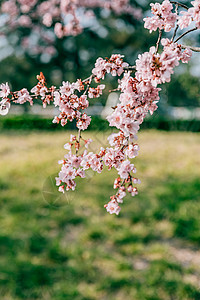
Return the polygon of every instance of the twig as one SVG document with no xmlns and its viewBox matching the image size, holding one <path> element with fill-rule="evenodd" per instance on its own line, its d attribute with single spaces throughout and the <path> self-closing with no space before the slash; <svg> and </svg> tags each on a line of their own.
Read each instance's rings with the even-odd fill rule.
<svg viewBox="0 0 200 300">
<path fill-rule="evenodd" d="M 199 28 L 195 27 L 185 32 L 177 38 L 174 42 L 175 43 L 179 40 L 184 36 L 189 33 L 198 29 Z"/>
<path fill-rule="evenodd" d="M 176 35 L 177 31 L 179 27 L 179 25 L 177 24 L 172 38 L 171 41 L 173 41 Z"/>
<path fill-rule="evenodd" d="M 87 85 L 86 89 L 83 94 L 84 96 L 86 94 L 88 90 L 93 78 L 94 78 L 94 77 L 93 73 L 89 78 L 86 78 L 88 79 L 83 81 L 88 82 Z"/>
<path fill-rule="evenodd" d="M 176 35 L 177 31 L 179 27 L 179 25 L 177 24 L 175 29 L 174 32 L 173 36 L 172 37 L 171 41 L 173 41 Z M 178 16 L 178 4 L 176 4 L 175 11 L 175 12 Z"/>
<path fill-rule="evenodd" d="M 162 30 L 160 28 L 159 30 L 159 34 L 158 39 L 156 43 L 156 47 L 155 54 L 157 54 L 160 42 L 162 34 Z"/>
<path fill-rule="evenodd" d="M 123 69 L 126 70 L 132 70 L 136 69 L 136 66 L 130 66 L 126 68 Z"/>
<path fill-rule="evenodd" d="M 78 147 L 76 149 L 76 156 L 77 156 L 80 144 L 81 134 L 81 129 L 79 129 L 78 134 L 78 141 L 77 139 Z"/>
<path fill-rule="evenodd" d="M 184 49 L 190 48 L 189 49 L 195 52 L 200 52 L 200 47 L 196 47 L 190 46 L 182 45 L 180 46 Z"/>
<path fill-rule="evenodd" d="M 82 82 L 86 82 L 90 80 L 91 83 L 91 81 L 95 76 L 96 75 L 91 74 L 93 75 L 91 75 L 87 78 L 83 80 L 82 81 Z"/>
<path fill-rule="evenodd" d="M 189 9 L 188 6 L 187 6 L 184 4 L 180 3 L 176 1 L 170 1 L 171 4 L 174 4 L 186 9 L 187 11 Z"/>
</svg>

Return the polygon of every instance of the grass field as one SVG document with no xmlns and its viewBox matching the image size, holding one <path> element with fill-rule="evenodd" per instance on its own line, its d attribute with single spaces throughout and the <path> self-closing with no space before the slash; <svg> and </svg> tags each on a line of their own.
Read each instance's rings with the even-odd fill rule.
<svg viewBox="0 0 200 300">
<path fill-rule="evenodd" d="M 65 151 L 63 147 L 71 133 L 32 133 L 5 132 L 0 134 L 0 294 L 0 300 L 30 300 L 34 299 L 47 300 L 177 300 L 200 300 L 200 134 L 196 133 L 143 131 L 139 135 L 140 154 L 134 161 L 137 171 L 137 175 L 143 183 L 139 186 L 139 195 L 134 198 L 126 197 L 120 216 L 108 215 L 103 206 L 113 193 L 112 188 L 115 171 L 106 171 L 98 176 L 89 171 L 86 178 L 78 182 L 77 191 L 63 196 L 55 189 L 54 178 L 59 170 L 58 160 L 63 158 Z M 106 144 L 106 133 L 92 133 L 95 143 L 91 147 L 95 151 L 101 141 Z"/>
</svg>

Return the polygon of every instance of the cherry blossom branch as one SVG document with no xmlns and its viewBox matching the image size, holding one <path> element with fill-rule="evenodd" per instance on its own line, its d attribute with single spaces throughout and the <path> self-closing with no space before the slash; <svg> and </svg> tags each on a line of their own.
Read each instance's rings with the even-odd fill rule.
<svg viewBox="0 0 200 300">
<path fill-rule="evenodd" d="M 175 43 L 181 39 L 183 37 L 189 33 L 194 31 L 198 29 L 199 28 L 195 27 L 185 32 L 177 38 L 174 42 Z"/>
<path fill-rule="evenodd" d="M 191 57 L 192 53 L 198 47 L 182 46 L 176 42 L 185 35 L 195 30 L 200 27 L 199 21 L 197 17 L 200 15 L 199 0 L 194 0 L 192 3 L 195 9 L 188 9 L 187 16 L 179 16 L 178 26 L 181 22 L 180 29 L 188 27 L 192 18 L 196 23 L 196 27 L 187 31 L 180 36 L 173 42 L 177 30 L 175 26 L 177 19 L 177 6 L 175 14 L 173 11 L 173 6 L 168 0 L 164 0 L 162 4 L 157 3 L 152 5 L 152 12 L 153 16 L 145 18 L 145 26 L 150 32 L 159 30 L 158 38 L 155 47 L 151 47 L 148 51 L 138 55 L 135 66 L 131 66 L 123 60 L 123 56 L 119 54 L 114 54 L 109 58 L 104 59 L 100 57 L 97 59 L 91 75 L 84 80 L 79 79 L 72 83 L 63 81 L 61 86 L 57 89 L 53 86 L 48 90 L 44 76 L 42 72 L 37 78 L 40 82 L 30 91 L 36 96 L 40 97 L 44 105 L 49 104 L 52 100 L 54 105 L 59 108 L 60 114 L 54 118 L 53 122 L 65 126 L 67 122 L 75 120 L 78 131 L 78 137 L 71 135 L 70 142 L 63 146 L 68 151 L 63 160 L 59 161 L 62 166 L 56 181 L 59 191 L 63 192 L 75 189 L 76 184 L 75 180 L 78 176 L 84 179 L 86 170 L 90 168 L 96 172 L 101 173 L 104 166 L 107 166 L 109 171 L 113 168 L 117 171 L 118 175 L 114 182 L 114 189 L 118 189 L 114 196 L 109 197 L 111 200 L 104 206 L 110 214 L 114 213 L 118 215 L 121 209 L 119 205 L 123 200 L 127 192 L 134 196 L 138 193 L 137 188 L 133 185 L 140 183 L 139 179 L 133 177 L 133 173 L 136 173 L 136 169 L 131 160 L 138 155 L 139 147 L 135 142 L 140 127 L 148 113 L 152 114 L 158 107 L 160 85 L 171 80 L 171 76 L 174 72 L 174 68 L 179 65 L 179 62 L 188 63 Z M 104 78 L 108 74 L 118 78 L 118 86 L 116 90 L 120 92 L 119 97 L 119 102 L 107 118 L 110 126 L 117 128 L 118 132 L 112 134 L 108 137 L 109 147 L 101 148 L 98 153 L 88 152 L 88 145 L 92 142 L 91 139 L 84 140 L 81 132 L 87 129 L 91 121 L 91 117 L 86 112 L 82 112 L 90 105 L 88 99 L 96 98 L 100 96 L 105 85 L 99 84 Z M 11 101 L 22 104 L 28 101 L 32 104 L 33 99 L 25 88 L 17 92 L 11 92 L 8 83 L 0 85 L 0 113 L 4 115 L 9 111 Z M 162 31 L 168 32 L 175 28 L 175 32 L 171 40 L 165 38 L 161 39 Z M 82 144 L 82 140 L 84 143 L 84 151 L 78 155 L 78 151 Z M 91 87 L 92 80 L 97 83 L 97 87 Z M 162 46 L 162 50 L 159 54 L 158 50 L 160 43 Z"/>
</svg>

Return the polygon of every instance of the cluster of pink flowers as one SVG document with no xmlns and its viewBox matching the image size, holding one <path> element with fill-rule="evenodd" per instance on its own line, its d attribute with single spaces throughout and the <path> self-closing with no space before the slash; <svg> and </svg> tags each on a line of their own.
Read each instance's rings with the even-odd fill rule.
<svg viewBox="0 0 200 300">
<path fill-rule="evenodd" d="M 144 27 L 150 30 L 150 32 L 155 31 L 159 28 L 161 30 L 163 29 L 164 31 L 169 32 L 174 27 L 177 17 L 176 13 L 172 13 L 173 7 L 169 0 L 166 0 L 162 2 L 162 4 L 157 3 L 153 4 L 151 2 L 151 11 L 153 15 L 153 17 L 148 17 L 144 19 L 145 22 Z"/>
<path fill-rule="evenodd" d="M 155 31 L 158 29 L 168 32 L 175 26 L 175 22 L 178 20 L 177 25 L 178 23 L 179 28 L 182 29 L 187 28 L 193 21 L 198 29 L 200 28 L 200 0 L 195 0 L 190 3 L 194 6 L 192 7 L 191 7 L 185 11 L 181 11 L 179 16 L 176 12 L 172 12 L 173 8 L 173 6 L 170 2 L 169 0 L 164 0 L 161 5 L 160 3 L 151 4 L 151 11 L 153 15 L 152 17 L 148 17 L 144 18 L 145 23 L 144 27 L 150 30 L 150 32 Z M 178 1 L 177 4 L 178 6 Z"/>
<path fill-rule="evenodd" d="M 140 180 L 134 176 L 136 169 L 132 161 L 138 154 L 139 147 L 136 142 L 137 138 L 137 134 L 141 124 L 148 113 L 152 114 L 157 108 L 157 103 L 159 99 L 160 84 L 170 81 L 175 67 L 179 65 L 179 62 L 188 63 L 193 52 L 187 47 L 183 52 L 181 45 L 166 38 L 162 39 L 160 35 L 156 47 L 151 47 L 149 51 L 139 55 L 135 66 L 131 67 L 123 60 L 123 56 L 119 54 L 113 54 L 109 59 L 98 58 L 92 71 L 92 75 L 85 80 L 78 79 L 75 83 L 63 82 L 57 90 L 54 86 L 48 88 L 43 74 L 37 75 L 38 83 L 31 91 L 31 97 L 27 90 L 23 89 L 17 92 L 11 92 L 10 88 L 7 83 L 0 85 L 0 114 L 4 115 L 8 112 L 11 102 L 22 104 L 28 101 L 31 105 L 34 98 L 40 98 L 43 102 L 44 107 L 52 101 L 54 105 L 59 107 L 60 114 L 53 119 L 53 123 L 59 123 L 63 126 L 69 121 L 76 120 L 76 125 L 78 129 L 78 136 L 71 135 L 70 142 L 65 144 L 64 148 L 68 151 L 63 160 L 58 162 L 62 165 L 59 175 L 56 179 L 56 183 L 59 187 L 59 191 L 64 192 L 70 190 L 74 190 L 76 185 L 75 179 L 78 177 L 85 178 L 85 170 L 90 168 L 97 173 L 101 173 L 105 165 L 110 170 L 114 167 L 118 175 L 114 182 L 114 189 L 116 189 L 116 193 L 110 197 L 110 201 L 105 206 L 106 210 L 111 214 L 119 214 L 121 209 L 120 205 L 127 194 L 134 196 L 138 194 L 136 184 L 140 184 Z M 109 72 L 113 76 L 121 76 L 119 80 L 117 90 L 120 91 L 119 102 L 107 118 L 110 125 L 118 129 L 117 133 L 112 133 L 108 138 L 109 147 L 105 148 L 101 147 L 98 153 L 90 152 L 87 148 L 92 141 L 91 139 L 85 140 L 82 136 L 82 131 L 88 128 L 92 118 L 88 116 L 86 110 L 89 105 L 88 98 L 100 97 L 105 86 L 104 84 L 99 84 Z M 170 31 L 174 26 L 177 19 L 177 14 L 172 12 L 173 6 L 168 0 L 166 0 L 161 4 L 152 4 L 153 18 L 145 18 L 145 27 L 151 31 L 156 29 Z M 199 13 L 200 1 L 193 1 L 193 7 L 187 11 L 192 14 L 192 18 L 197 22 L 199 21 Z M 64 5 L 76 5 L 76 1 L 66 1 Z M 97 87 L 91 87 L 92 79 L 97 83 Z M 162 51 L 158 52 L 161 41 Z"/>
<path fill-rule="evenodd" d="M 75 120 L 77 121 L 76 126 L 81 130 L 86 130 L 89 125 L 91 121 L 91 117 L 86 114 L 81 112 L 86 109 L 89 105 L 86 94 L 84 94 L 79 97 L 76 93 L 77 92 L 81 93 L 80 92 L 84 89 L 84 85 L 82 81 L 81 80 L 77 80 L 77 81 L 73 83 L 65 82 L 63 81 L 62 85 L 59 90 L 54 92 L 54 105 L 59 107 L 60 112 L 59 116 L 56 116 L 53 121 L 53 123 L 58 123 L 60 122 L 62 126 L 66 125 L 68 120 L 71 121 Z"/>
<path fill-rule="evenodd" d="M 103 89 L 105 89 L 105 85 L 101 84 L 102 85 L 99 85 L 95 88 L 91 88 L 90 86 L 88 93 L 88 97 L 91 98 L 97 98 L 101 96 L 102 94 Z"/>
<path fill-rule="evenodd" d="M 8 84 L 8 83 L 4 84 L 1 84 L 0 87 L 0 98 L 2 98 L 2 100 L 0 102 L 0 115 L 5 115 L 7 114 L 9 110 L 11 105 L 10 104 L 11 100 L 16 103 L 23 104 L 28 101 L 31 105 L 33 104 L 33 100 L 28 91 L 26 88 L 24 88 L 19 91 L 12 93 Z"/>
<path fill-rule="evenodd" d="M 118 55 L 114 54 L 109 58 L 111 59 L 104 59 L 100 57 L 97 60 L 95 64 L 95 68 L 92 71 L 93 75 L 94 75 L 97 82 L 101 79 L 104 79 L 106 73 L 111 73 L 112 76 L 119 76 L 123 73 L 125 68 L 128 68 L 129 64 L 123 61 L 123 55 Z"/>
<path fill-rule="evenodd" d="M 194 21 L 197 28 L 200 28 L 200 0 L 196 0 L 191 2 L 191 3 L 193 6 L 186 11 L 182 11 L 180 12 L 182 15 L 178 17 L 178 24 L 181 29 L 186 28 L 190 25 L 192 21 Z"/>
<path fill-rule="evenodd" d="M 149 52 L 146 52 L 139 56 L 136 62 L 136 78 L 143 81 L 148 83 L 150 81 L 152 85 L 156 87 L 159 84 L 171 81 L 171 75 L 173 72 L 174 67 L 178 66 L 180 60 L 185 63 L 187 63 L 191 57 L 192 53 L 191 49 L 186 49 L 183 53 L 181 50 L 181 45 L 174 43 L 168 39 L 162 39 L 160 43 L 164 46 L 161 54 L 155 52 L 155 47 L 151 47 Z"/>
</svg>

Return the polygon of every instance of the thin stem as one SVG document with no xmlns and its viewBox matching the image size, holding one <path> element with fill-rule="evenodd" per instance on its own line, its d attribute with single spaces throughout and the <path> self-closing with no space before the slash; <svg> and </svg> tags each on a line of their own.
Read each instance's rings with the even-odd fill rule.
<svg viewBox="0 0 200 300">
<path fill-rule="evenodd" d="M 93 78 L 94 78 L 94 77 L 93 73 L 88 79 L 88 80 L 84 82 L 87 82 L 88 81 L 86 89 L 83 94 L 84 96 L 86 94 L 88 90 Z"/>
<path fill-rule="evenodd" d="M 172 37 L 171 41 L 173 41 L 176 35 L 177 31 L 179 27 L 179 25 L 177 24 L 175 29 L 174 32 L 173 36 Z M 178 6 L 176 3 L 175 13 L 178 15 Z"/>
<path fill-rule="evenodd" d="M 92 74 L 93 75 L 91 75 L 87 78 L 83 80 L 82 81 L 82 82 L 86 82 L 90 80 L 90 81 L 96 76 Z"/>
<path fill-rule="evenodd" d="M 78 134 L 78 138 L 77 142 L 78 144 L 78 148 L 76 148 L 76 156 L 77 156 L 80 143 L 81 135 L 81 129 L 79 129 Z"/>
<path fill-rule="evenodd" d="M 195 52 L 200 52 L 200 47 L 195 47 L 183 45 L 180 46 L 184 49 L 190 48 L 189 49 Z"/>
<path fill-rule="evenodd" d="M 163 30 L 159 29 L 159 34 L 158 39 L 156 43 L 156 49 L 155 54 L 157 54 L 159 46 L 161 39 L 162 35 L 162 31 Z"/>
<path fill-rule="evenodd" d="M 177 31 L 179 27 L 179 25 L 177 24 L 172 38 L 171 41 L 173 41 L 176 35 Z"/>
<path fill-rule="evenodd" d="M 185 32 L 177 38 L 174 42 L 175 43 L 179 40 L 184 36 L 189 33 L 198 29 L 199 28 L 195 27 Z"/>
<path fill-rule="evenodd" d="M 126 68 L 123 69 L 125 70 L 135 70 L 136 68 L 136 66 L 129 66 Z"/>
<path fill-rule="evenodd" d="M 176 1 L 170 1 L 171 4 L 174 4 L 186 9 L 187 11 L 189 9 L 188 6 L 187 6 L 184 4 L 180 3 Z"/>
</svg>

